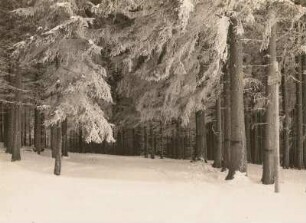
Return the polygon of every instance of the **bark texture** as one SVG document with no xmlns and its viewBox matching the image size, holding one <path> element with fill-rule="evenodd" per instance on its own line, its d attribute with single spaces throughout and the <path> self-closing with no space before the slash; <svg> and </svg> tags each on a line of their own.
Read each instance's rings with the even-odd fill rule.
<svg viewBox="0 0 306 223">
<path fill-rule="evenodd" d="M 226 178 L 228 180 L 234 178 L 235 171 L 246 172 L 246 160 L 245 129 L 243 97 L 243 68 L 242 47 L 241 36 L 236 32 L 238 27 L 238 22 L 235 18 L 231 18 L 231 24 L 229 29 L 230 39 L 230 62 L 229 69 L 231 80 L 231 135 L 230 148 L 231 156 L 229 168 L 229 172 Z"/>
</svg>

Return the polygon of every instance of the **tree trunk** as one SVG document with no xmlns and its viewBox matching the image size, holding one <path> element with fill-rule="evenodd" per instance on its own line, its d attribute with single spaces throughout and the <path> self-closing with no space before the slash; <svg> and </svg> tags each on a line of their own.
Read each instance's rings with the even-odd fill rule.
<svg viewBox="0 0 306 223">
<path fill-rule="evenodd" d="M 6 105 L 4 116 L 4 145 L 7 151 L 8 148 L 8 144 L 9 130 L 8 126 L 9 128 L 9 110 L 7 106 Z"/>
<path fill-rule="evenodd" d="M 145 135 L 144 126 L 143 124 L 138 128 L 140 128 L 141 138 L 141 149 L 139 153 L 140 155 L 143 154 L 144 154 L 145 150 Z"/>
<path fill-rule="evenodd" d="M 150 141 L 151 155 L 151 159 L 155 159 L 155 148 L 156 144 L 155 135 L 154 135 L 152 123 L 150 125 Z"/>
<path fill-rule="evenodd" d="M 288 169 L 290 166 L 290 161 L 289 157 L 290 145 L 289 141 L 290 133 L 290 116 L 289 105 L 288 86 L 288 81 L 284 74 L 283 73 L 282 79 L 282 83 L 283 101 L 283 110 L 284 114 L 283 131 L 283 168 Z"/>
<path fill-rule="evenodd" d="M 52 158 L 55 158 L 56 156 L 56 151 L 57 135 L 57 129 L 55 125 L 51 126 L 51 144 Z"/>
<path fill-rule="evenodd" d="M 7 144 L 6 153 L 8 153 L 12 154 L 12 148 L 14 133 L 14 129 L 13 127 L 14 123 L 13 123 L 15 115 L 14 105 L 13 104 L 9 104 L 7 110 L 8 122 L 7 129 L 8 127 L 7 140 Z"/>
<path fill-rule="evenodd" d="M 306 167 L 306 55 L 303 55 L 302 59 L 303 81 L 303 122 L 304 128 L 303 135 L 304 133 L 303 140 L 303 151 L 304 167 Z"/>
<path fill-rule="evenodd" d="M 23 110 L 24 110 L 22 106 L 21 108 L 21 118 L 20 122 L 22 123 L 20 123 L 21 127 L 21 147 L 24 146 L 25 146 L 23 138 L 24 134 L 24 122 L 25 124 L 24 118 L 24 114 Z"/>
<path fill-rule="evenodd" d="M 147 158 L 148 158 L 148 140 L 149 142 L 148 137 L 148 132 L 146 128 L 146 127 L 145 123 L 143 128 L 144 134 L 144 157 Z"/>
<path fill-rule="evenodd" d="M 206 155 L 207 157 L 206 135 L 205 116 L 205 112 L 203 111 L 197 111 L 196 114 L 196 142 L 195 149 L 193 157 L 194 162 L 195 161 L 201 160 L 205 160 L 207 159 Z"/>
<path fill-rule="evenodd" d="M 163 126 L 161 121 L 160 124 L 160 143 L 159 141 L 160 145 L 160 159 L 163 159 L 164 155 L 164 151 L 163 136 Z"/>
<path fill-rule="evenodd" d="M 248 162 L 252 162 L 253 161 L 252 157 L 251 142 L 251 126 L 252 124 L 251 111 L 247 111 L 249 112 L 246 112 L 245 117 L 246 139 L 247 155 L 247 160 Z"/>
<path fill-rule="evenodd" d="M 183 146 L 182 151 L 182 159 L 186 159 L 186 145 L 187 139 L 186 132 L 185 130 L 182 138 L 182 148 Z"/>
<path fill-rule="evenodd" d="M 292 127 L 291 125 L 292 131 L 290 135 L 291 140 L 290 141 L 289 157 L 290 163 L 290 168 L 294 168 L 295 163 L 296 151 L 296 134 L 295 136 L 296 130 L 296 120 L 295 109 L 296 111 L 295 107 L 290 113 L 290 116 L 292 120 Z"/>
<path fill-rule="evenodd" d="M 62 155 L 68 157 L 68 143 L 67 128 L 67 117 L 62 123 Z"/>
<path fill-rule="evenodd" d="M 273 184 L 275 179 L 277 185 L 278 168 L 277 166 L 279 162 L 277 156 L 279 149 L 279 90 L 280 76 L 278 70 L 278 65 L 276 57 L 276 23 L 271 29 L 271 33 L 270 42 L 268 48 L 268 54 L 269 52 L 268 61 L 268 80 L 267 91 L 268 103 L 266 115 L 266 124 L 264 156 L 263 165 L 263 173 L 262 180 L 263 184 Z"/>
<path fill-rule="evenodd" d="M 4 121 L 3 114 L 4 114 L 3 109 L 3 105 L 0 101 L 0 142 L 4 142 L 4 138 L 3 133 L 4 133 L 3 129 L 4 125 Z"/>
<path fill-rule="evenodd" d="M 4 104 L 0 102 L 0 141 L 3 142 L 4 142 Z"/>
<path fill-rule="evenodd" d="M 17 161 L 21 160 L 20 150 L 21 146 L 21 138 L 22 140 L 21 133 L 21 105 L 19 104 L 21 101 L 21 91 L 18 89 L 21 89 L 21 75 L 19 71 L 15 72 L 15 88 L 17 89 L 15 93 L 15 100 L 16 104 L 13 105 L 14 113 L 13 125 L 12 124 L 13 132 L 12 152 L 12 156 L 11 160 L 13 161 Z"/>
<path fill-rule="evenodd" d="M 172 129 L 171 140 L 171 144 L 170 149 L 171 147 L 170 152 L 171 150 L 170 155 L 171 158 L 175 158 L 175 154 L 176 142 L 175 131 L 176 130 Z"/>
<path fill-rule="evenodd" d="M 124 155 L 126 154 L 126 150 L 125 135 L 125 129 L 123 126 L 121 133 L 121 142 L 122 142 L 121 146 L 122 144 L 121 149 L 121 153 L 119 154 Z"/>
<path fill-rule="evenodd" d="M 28 117 L 27 117 L 28 115 L 28 111 L 27 113 L 28 108 L 26 107 L 24 107 L 24 130 L 23 141 L 25 146 L 28 146 L 27 139 L 28 122 Z"/>
<path fill-rule="evenodd" d="M 303 109 L 302 105 L 303 107 L 302 83 L 303 70 L 302 61 L 302 57 L 300 54 L 298 57 L 298 66 L 297 75 L 296 80 L 297 78 L 296 85 L 296 96 L 297 102 L 296 100 L 297 116 L 297 124 L 296 122 L 297 130 L 297 154 L 296 165 L 295 165 L 298 169 L 302 169 L 303 167 Z"/>
<path fill-rule="evenodd" d="M 53 128 L 56 128 L 56 138 L 55 153 L 55 157 L 54 174 L 56 175 L 60 175 L 61 173 L 61 156 L 62 140 L 62 136 L 61 123 L 59 123 Z"/>
<path fill-rule="evenodd" d="M 256 111 L 253 116 L 254 129 L 253 130 L 253 137 L 254 155 L 254 162 L 257 164 L 261 163 L 260 162 L 260 148 L 261 150 L 260 143 L 261 139 L 259 121 L 259 113 L 260 112 Z"/>
<path fill-rule="evenodd" d="M 79 127 L 78 142 L 78 146 L 80 153 L 85 153 L 83 143 L 83 136 L 82 127 Z"/>
<path fill-rule="evenodd" d="M 229 69 L 231 80 L 231 137 L 230 150 L 231 150 L 229 170 L 228 177 L 227 175 L 226 180 L 233 179 L 236 171 L 246 172 L 246 165 L 247 167 L 245 156 L 246 158 L 245 131 L 244 115 L 243 94 L 243 65 L 241 36 L 237 33 L 238 23 L 237 19 L 231 17 L 231 24 L 229 29 L 230 39 L 230 54 L 229 63 L 230 61 Z"/>
<path fill-rule="evenodd" d="M 221 99 L 219 96 L 219 98 L 216 102 L 216 125 L 217 145 L 214 154 L 214 160 L 213 167 L 217 168 L 221 168 L 222 166 L 222 128 L 221 117 L 222 112 L 221 109 Z"/>
<path fill-rule="evenodd" d="M 41 114 L 40 112 L 36 107 L 34 113 L 34 117 L 35 115 L 34 124 L 34 142 L 35 150 L 39 155 L 42 149 L 42 131 L 41 124 L 42 120 L 41 119 Z"/>
<path fill-rule="evenodd" d="M 39 114 L 41 115 L 41 152 L 44 151 L 44 150 L 47 146 L 46 129 L 46 128 L 44 124 L 45 117 L 44 113 Z"/>
<path fill-rule="evenodd" d="M 14 105 L 12 104 L 8 104 L 7 107 L 6 112 L 7 110 L 7 121 L 8 119 L 7 128 L 8 129 L 7 136 L 7 142 L 6 153 L 8 153 L 12 154 L 12 145 L 14 133 L 13 134 L 13 129 L 14 111 Z M 12 85 L 14 84 L 10 69 L 9 70 L 9 75 L 7 77 L 7 81 Z M 10 92 L 11 94 L 11 89 Z"/>
<path fill-rule="evenodd" d="M 224 154 L 223 167 L 223 171 L 229 168 L 230 158 L 230 147 L 231 127 L 231 110 L 230 106 L 231 100 L 230 76 L 229 71 L 228 69 L 225 69 L 224 76 L 223 75 L 224 89 L 224 93 L 223 91 L 224 99 Z"/>
<path fill-rule="evenodd" d="M 29 144 L 27 145 L 32 146 L 32 134 L 31 130 L 32 132 L 31 125 L 31 117 L 32 119 L 31 114 L 31 109 L 30 107 L 28 113 L 29 119 L 28 132 L 29 136 L 28 134 L 28 140 Z"/>
<path fill-rule="evenodd" d="M 181 131 L 180 122 L 178 121 L 176 121 L 176 129 L 175 144 L 176 145 L 175 148 L 176 154 L 175 158 L 177 159 L 181 159 L 181 141 L 180 143 L 181 135 Z"/>
</svg>

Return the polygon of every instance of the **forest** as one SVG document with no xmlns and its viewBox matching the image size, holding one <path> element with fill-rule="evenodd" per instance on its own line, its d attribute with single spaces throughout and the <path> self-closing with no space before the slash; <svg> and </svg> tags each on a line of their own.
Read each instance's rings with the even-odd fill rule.
<svg viewBox="0 0 306 223">
<path fill-rule="evenodd" d="M 118 158 L 139 156 L 157 161 L 161 159 L 186 160 L 190 163 L 203 163 L 226 173 L 223 180 L 235 180 L 237 173 L 248 173 L 248 165 L 261 165 L 261 183 L 267 185 L 275 184 L 275 192 L 280 192 L 281 170 L 286 169 L 295 169 L 302 172 L 306 165 L 306 0 L 170 0 L 0 0 L 0 142 L 12 162 L 22 161 L 22 147 L 37 153 L 35 160 L 47 151 L 51 151 L 54 175 L 63 175 L 66 158 L 73 154 L 84 156 L 91 154 L 108 154 Z"/>
<path fill-rule="evenodd" d="M 108 154 L 168 158 L 201 161 L 213 160 L 213 167 L 230 170 L 227 179 L 233 179 L 236 171 L 246 172 L 248 163 L 263 164 L 262 183 L 271 185 L 277 177 L 279 163 L 284 168 L 304 169 L 306 162 L 305 124 L 306 120 L 306 61 L 305 2 L 285 0 L 228 1 L 198 0 L 131 1 L 67 0 L 50 1 L 46 0 L 16 1 L 1 0 L 1 49 L 0 138 L 13 161 L 21 160 L 20 150 L 21 146 L 30 146 L 39 154 L 46 148 L 51 148 L 55 163 L 54 174 L 61 175 L 61 156 L 68 156 L 68 152 Z"/>
</svg>

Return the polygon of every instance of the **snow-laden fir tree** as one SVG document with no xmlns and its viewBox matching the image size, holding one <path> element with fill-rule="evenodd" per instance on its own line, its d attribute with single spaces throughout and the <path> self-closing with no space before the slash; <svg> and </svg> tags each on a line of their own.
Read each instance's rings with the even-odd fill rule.
<svg viewBox="0 0 306 223">
<path fill-rule="evenodd" d="M 19 57 L 22 65 L 39 65 L 46 68 L 43 76 L 45 92 L 42 96 L 44 99 L 43 103 L 40 107 L 46 114 L 46 126 L 51 126 L 62 122 L 68 117 L 72 123 L 83 126 L 86 134 L 86 140 L 100 142 L 105 141 L 113 141 L 112 130 L 112 126 L 107 120 L 106 108 L 112 103 L 110 88 L 106 80 L 107 73 L 105 69 L 101 64 L 100 54 L 103 49 L 97 45 L 100 40 L 99 31 L 100 27 L 93 14 L 87 15 L 89 9 L 94 6 L 85 1 L 45 1 L 41 0 L 35 2 L 31 8 L 20 8 L 15 11 L 17 14 L 39 20 L 36 34 L 18 44 L 15 54 Z"/>
</svg>

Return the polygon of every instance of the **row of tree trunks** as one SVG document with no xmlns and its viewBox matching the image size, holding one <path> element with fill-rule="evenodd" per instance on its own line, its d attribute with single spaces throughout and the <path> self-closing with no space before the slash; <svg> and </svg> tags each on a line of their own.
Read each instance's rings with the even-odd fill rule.
<svg viewBox="0 0 306 223">
<path fill-rule="evenodd" d="M 294 167 L 300 169 L 305 168 L 306 156 L 306 141 L 305 143 L 306 125 L 306 82 L 305 73 L 306 75 L 305 55 L 298 55 L 296 58 L 297 67 L 295 79 L 296 99 L 296 105 L 294 109 L 290 112 L 290 96 L 288 92 L 290 92 L 290 88 L 289 84 L 293 85 L 290 81 L 289 75 L 283 73 L 282 80 L 282 91 L 283 101 L 282 106 L 284 118 L 283 124 L 282 143 L 282 164 L 283 168 L 287 168 Z"/>
<path fill-rule="evenodd" d="M 1 120 L 0 125 L 0 137 L 2 133 L 2 137 L 0 141 L 3 141 L 8 153 L 11 153 L 12 145 L 11 147 L 12 138 L 12 134 L 13 128 L 11 128 L 14 121 L 15 109 L 14 105 L 15 104 L 11 103 L 0 106 L 1 113 L 0 120 Z M 31 146 L 33 142 L 32 137 L 31 118 L 32 120 L 32 109 L 29 107 L 20 105 L 20 120 L 21 142 L 21 146 Z M 43 150 L 46 146 L 46 133 L 45 128 L 43 125 L 43 114 L 37 115 L 37 109 L 35 109 L 34 116 L 34 150 L 38 152 Z"/>
</svg>

